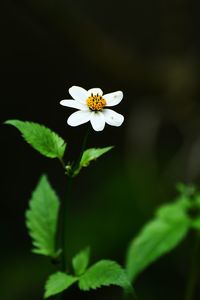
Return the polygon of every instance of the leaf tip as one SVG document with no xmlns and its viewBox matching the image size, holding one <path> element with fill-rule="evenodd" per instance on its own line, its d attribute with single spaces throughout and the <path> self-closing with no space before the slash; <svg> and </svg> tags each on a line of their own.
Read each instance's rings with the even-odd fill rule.
<svg viewBox="0 0 200 300">
<path fill-rule="evenodd" d="M 17 121 L 16 120 L 10 119 L 9 120 L 5 120 L 3 123 L 3 124 L 8 125 L 13 125 L 13 121 Z"/>
</svg>

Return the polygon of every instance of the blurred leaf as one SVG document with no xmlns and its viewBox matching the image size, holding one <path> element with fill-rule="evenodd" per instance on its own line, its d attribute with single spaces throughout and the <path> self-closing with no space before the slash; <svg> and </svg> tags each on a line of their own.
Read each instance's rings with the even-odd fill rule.
<svg viewBox="0 0 200 300">
<path fill-rule="evenodd" d="M 200 230 L 200 194 L 198 190 L 196 189 L 191 195 L 189 203 L 189 206 L 187 210 L 191 220 L 191 226 L 193 229 Z"/>
<path fill-rule="evenodd" d="M 194 194 L 196 191 L 196 187 L 193 185 L 188 185 L 190 186 L 183 184 L 185 183 L 183 183 L 180 182 L 176 184 L 176 187 L 177 191 L 181 194 L 179 195 L 189 197 L 193 195 L 194 195 Z"/>
<path fill-rule="evenodd" d="M 53 295 L 55 295 L 61 292 L 62 292 L 68 288 L 74 283 L 77 281 L 77 278 L 70 275 L 68 275 L 62 272 L 59 272 L 52 274 L 48 279 L 45 285 L 45 291 L 44 298 L 47 298 Z"/>
<path fill-rule="evenodd" d="M 188 209 L 192 206 L 191 205 L 189 198 L 186 198 L 184 197 L 172 203 L 163 205 L 158 209 L 156 213 L 156 217 L 161 219 L 167 222 L 177 222 L 177 220 L 179 221 L 188 222 L 189 220 L 187 213 Z"/>
<path fill-rule="evenodd" d="M 40 180 L 35 190 L 29 203 L 29 208 L 26 212 L 26 224 L 30 235 L 33 241 L 33 245 L 34 247 L 33 252 L 39 254 L 55 257 L 59 253 L 56 252 L 55 239 L 58 218 L 59 206 L 59 200 L 56 194 L 50 185 L 46 176 L 44 174 Z"/>
<path fill-rule="evenodd" d="M 4 123 L 7 124 L 12 125 L 18 129 L 22 134 L 22 135 L 26 142 L 30 144 L 34 149 L 38 151 L 43 155 L 50 158 L 62 158 L 64 154 L 66 148 L 66 144 L 64 140 L 58 135 L 57 134 L 46 127 L 37 123 L 29 122 L 25 121 L 25 122 L 17 120 L 9 120 Z"/>
<path fill-rule="evenodd" d="M 86 248 L 78 253 L 77 255 L 73 257 L 72 262 L 73 267 L 76 275 L 79 276 L 84 273 L 89 263 L 90 250 L 88 246 L 87 248 Z"/>
<path fill-rule="evenodd" d="M 195 230 L 200 230 L 200 217 L 192 221 L 192 228 L 197 229 Z"/>
<path fill-rule="evenodd" d="M 107 260 L 101 260 L 92 266 L 80 277 L 79 282 L 79 288 L 82 290 L 87 291 L 91 289 L 94 289 L 99 288 L 102 286 L 116 285 L 130 291 L 132 288 L 128 278 L 125 272 L 120 265 L 113 261 Z"/>
<path fill-rule="evenodd" d="M 195 201 L 198 207 L 200 208 L 200 194 L 198 193 L 195 198 Z"/>
<path fill-rule="evenodd" d="M 134 238 L 129 247 L 128 250 L 126 266 L 128 276 L 132 282 L 134 281 L 140 272 L 141 272 L 146 268 L 153 262 L 161 256 L 168 252 L 178 245 L 183 239 L 186 235 L 190 226 L 191 222 L 189 217 L 187 214 L 188 201 L 184 199 L 183 201 L 178 201 L 175 203 L 165 205 L 158 210 L 155 218 L 144 226 L 144 227 L 140 232 L 137 237 Z"/>
</svg>

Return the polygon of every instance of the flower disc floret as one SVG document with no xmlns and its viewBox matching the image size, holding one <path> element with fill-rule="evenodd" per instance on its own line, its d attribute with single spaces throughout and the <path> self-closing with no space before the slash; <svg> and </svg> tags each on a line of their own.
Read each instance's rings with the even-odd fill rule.
<svg viewBox="0 0 200 300">
<path fill-rule="evenodd" d="M 102 96 L 97 94 L 98 95 L 95 95 L 91 94 L 91 96 L 87 98 L 86 102 L 88 107 L 93 111 L 101 111 L 106 105 L 106 101 Z"/>
</svg>

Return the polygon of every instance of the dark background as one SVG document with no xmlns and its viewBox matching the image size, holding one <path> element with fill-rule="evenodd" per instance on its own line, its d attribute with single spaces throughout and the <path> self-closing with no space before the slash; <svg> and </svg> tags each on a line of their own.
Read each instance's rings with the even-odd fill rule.
<svg viewBox="0 0 200 300">
<path fill-rule="evenodd" d="M 58 101 L 69 97 L 68 88 L 75 84 L 88 89 L 92 87 L 100 87 L 106 93 L 121 89 L 124 93 L 124 99 L 115 110 L 125 115 L 125 122 L 120 128 L 108 127 L 101 133 L 92 132 L 87 146 L 100 146 L 115 145 L 115 149 L 86 170 L 75 180 L 73 197 L 69 201 L 68 254 L 69 258 L 83 247 L 91 244 L 92 252 L 92 261 L 103 258 L 115 259 L 123 265 L 128 244 L 144 223 L 148 221 L 157 207 L 164 202 L 172 200 L 176 194 L 175 185 L 179 181 L 200 183 L 200 112 L 199 99 L 200 93 L 199 76 L 200 62 L 198 22 L 199 12 L 193 1 L 150 1 L 146 0 L 138 1 L 125 0 L 121 1 L 23 0 L 3 0 L 0 14 L 1 28 L 1 106 L 2 122 L 8 119 L 30 120 L 42 123 L 56 131 L 69 142 L 67 159 L 73 159 L 78 152 L 86 130 L 86 125 L 75 128 L 69 127 L 66 123 L 67 118 L 73 110 L 60 106 Z M 0 298 L 6 300 L 42 299 L 43 284 L 49 274 L 54 271 L 47 259 L 30 253 L 30 242 L 24 224 L 24 214 L 28 201 L 40 175 L 45 172 L 61 197 L 66 197 L 65 182 L 61 167 L 57 161 L 42 157 L 23 142 L 15 128 L 3 126 L 1 128 L 1 207 L 0 218 L 1 254 Z M 162 258 L 138 277 L 135 286 L 140 300 L 163 299 L 180 300 L 184 299 L 190 253 L 190 236 L 182 244 L 171 253 Z M 76 299 L 121 299 L 118 288 L 107 288 L 95 292 L 82 294 L 73 288 L 66 296 Z M 199 299 L 200 291 L 197 291 L 195 299 Z"/>
</svg>

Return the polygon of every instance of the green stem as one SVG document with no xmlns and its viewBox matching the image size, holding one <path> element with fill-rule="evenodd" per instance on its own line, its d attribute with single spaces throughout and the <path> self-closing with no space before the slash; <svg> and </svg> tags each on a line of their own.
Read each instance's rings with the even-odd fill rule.
<svg viewBox="0 0 200 300">
<path fill-rule="evenodd" d="M 137 296 L 134 287 L 130 292 L 124 291 L 123 294 L 123 299 L 125 300 L 129 300 L 134 299 L 135 300 L 139 300 Z"/>
<path fill-rule="evenodd" d="M 124 294 L 123 297 L 124 300 L 134 300 L 132 299 L 137 300 L 138 300 L 137 296 L 136 296 L 135 292 L 131 294 Z"/>
<path fill-rule="evenodd" d="M 84 150 L 85 150 L 88 139 L 89 134 L 90 130 L 90 127 L 88 127 L 88 128 L 85 135 L 81 148 L 81 149 L 78 160 L 77 159 L 76 166 L 78 167 L 82 157 Z"/>
<path fill-rule="evenodd" d="M 61 258 L 61 267 L 62 271 L 66 271 L 67 266 L 66 261 L 66 230 L 68 223 L 68 212 L 67 201 L 69 204 L 69 199 L 71 194 L 72 184 L 72 178 L 68 177 L 67 186 L 67 192 L 68 198 L 63 201 L 61 208 L 61 247 L 62 251 Z"/>
<path fill-rule="evenodd" d="M 59 160 L 61 164 L 64 169 L 65 170 L 66 170 L 66 166 L 64 161 L 63 158 L 59 158 Z"/>
<path fill-rule="evenodd" d="M 66 258 L 66 230 L 68 223 L 68 217 L 67 200 L 69 204 L 69 200 L 71 193 L 72 185 L 72 181 L 73 177 L 66 173 L 66 166 L 64 161 L 61 157 L 59 160 L 62 166 L 65 171 L 65 175 L 67 175 L 67 180 L 68 178 L 67 185 L 67 190 L 68 198 L 64 201 L 61 203 L 61 207 L 60 211 L 58 229 L 58 240 L 59 246 L 62 250 L 61 257 L 61 270 L 65 272 L 66 272 L 67 267 Z M 79 157 L 76 163 L 76 167 L 79 166 L 80 161 L 82 157 L 82 155 L 85 149 L 89 133 L 89 127 L 84 138 L 81 149 Z M 56 295 L 55 299 L 57 300 L 61 300 L 62 299 L 64 294 L 60 293 L 61 294 Z"/>
<path fill-rule="evenodd" d="M 194 300 L 195 294 L 195 290 L 197 282 L 198 274 L 198 264 L 197 262 L 199 254 L 200 242 L 200 236 L 199 232 L 196 232 L 195 235 L 193 247 L 191 253 L 191 262 L 189 274 L 188 281 L 186 288 L 186 291 L 185 300 Z"/>
<path fill-rule="evenodd" d="M 66 261 L 66 230 L 68 223 L 68 214 L 67 201 L 69 204 L 69 199 L 71 194 L 72 184 L 72 177 L 65 173 L 67 176 L 67 192 L 68 198 L 64 201 L 61 204 L 60 214 L 59 219 L 59 224 L 58 241 L 62 250 L 61 257 L 61 269 L 62 271 L 66 271 L 67 266 Z M 88 137 L 89 131 L 89 127 L 84 138 L 81 149 L 79 157 L 77 161 L 76 165 L 79 165 L 82 155 L 85 149 Z M 66 171 L 66 168 L 65 163 L 63 159 L 60 159 L 60 161 L 65 171 Z"/>
</svg>

